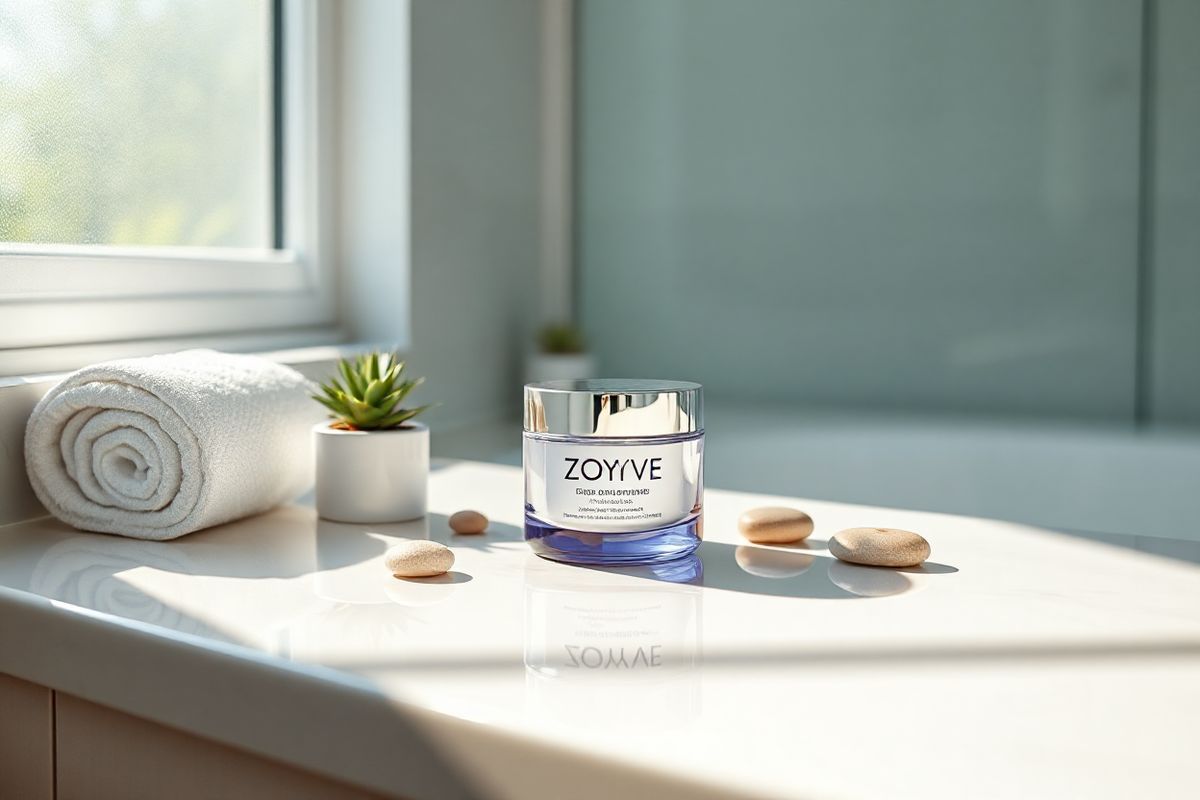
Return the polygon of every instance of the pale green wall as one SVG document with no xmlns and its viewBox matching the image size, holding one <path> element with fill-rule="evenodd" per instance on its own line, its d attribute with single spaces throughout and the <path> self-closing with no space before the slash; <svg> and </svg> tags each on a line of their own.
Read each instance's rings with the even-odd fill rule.
<svg viewBox="0 0 1200 800">
<path fill-rule="evenodd" d="M 1149 321 L 1149 404 L 1154 418 L 1169 422 L 1200 423 L 1200 3 L 1195 0 L 1158 0 L 1156 11 L 1158 36 L 1155 57 L 1154 105 L 1157 111 L 1153 129 L 1152 218 Z"/>
<path fill-rule="evenodd" d="M 698 379 L 716 396 L 853 405 L 1131 418 L 1135 404 L 1141 8 L 1129 0 L 880 0 L 582 0 L 579 15 L 579 297 L 583 322 L 607 374 Z"/>
</svg>

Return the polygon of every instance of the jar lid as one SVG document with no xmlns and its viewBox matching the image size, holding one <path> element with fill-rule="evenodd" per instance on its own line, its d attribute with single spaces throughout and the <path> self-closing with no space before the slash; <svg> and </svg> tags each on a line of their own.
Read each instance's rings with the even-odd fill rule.
<svg viewBox="0 0 1200 800">
<path fill-rule="evenodd" d="M 678 435 L 703 431 L 703 410 L 702 387 L 699 383 L 632 379 L 585 379 L 526 384 L 524 392 L 524 431 L 551 435 L 606 438 L 629 438 Z"/>
</svg>

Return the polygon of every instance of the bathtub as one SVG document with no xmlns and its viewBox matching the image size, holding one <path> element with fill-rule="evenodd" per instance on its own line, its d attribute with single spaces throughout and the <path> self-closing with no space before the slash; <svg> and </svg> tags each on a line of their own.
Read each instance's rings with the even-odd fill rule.
<svg viewBox="0 0 1200 800">
<path fill-rule="evenodd" d="M 707 485 L 840 501 L 969 515 L 1031 524 L 1172 556 L 1200 556 L 1200 432 L 1099 424 L 803 411 L 774 408 L 742 409 L 711 403 L 707 415 Z"/>
<path fill-rule="evenodd" d="M 706 484 L 711 487 L 993 518 L 1043 527 L 1200 563 L 1200 431 L 1054 421 L 1003 420 L 858 412 L 850 413 L 775 407 L 742 407 L 710 400 L 706 413 Z M 520 464 L 519 423 L 434 436 L 435 454 Z"/>
</svg>

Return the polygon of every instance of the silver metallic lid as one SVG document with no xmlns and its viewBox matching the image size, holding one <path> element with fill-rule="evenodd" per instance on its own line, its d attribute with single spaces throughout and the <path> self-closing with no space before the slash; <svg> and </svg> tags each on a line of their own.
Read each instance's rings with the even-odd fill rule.
<svg viewBox="0 0 1200 800">
<path fill-rule="evenodd" d="M 587 437 L 625 438 L 687 434 L 703 430 L 703 402 L 701 384 L 687 382 L 629 379 L 586 379 L 526 384 L 524 392 L 524 430 L 542 434 Z"/>
</svg>

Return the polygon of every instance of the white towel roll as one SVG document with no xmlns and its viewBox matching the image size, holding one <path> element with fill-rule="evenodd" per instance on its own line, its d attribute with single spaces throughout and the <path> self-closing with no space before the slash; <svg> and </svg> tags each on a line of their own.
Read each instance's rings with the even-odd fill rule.
<svg viewBox="0 0 1200 800">
<path fill-rule="evenodd" d="M 256 357 L 195 350 L 165 355 L 106 362 L 76 371 L 50 390 L 33 411 L 26 430 L 25 453 L 28 476 L 39 499 L 53 515 L 78 528 L 145 539 L 164 540 L 269 509 L 306 491 L 312 484 L 311 426 L 324 416 L 322 408 L 309 398 L 310 383 L 294 369 Z"/>
</svg>

